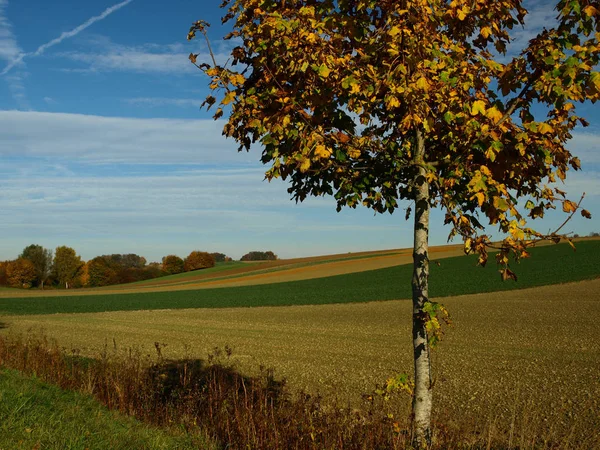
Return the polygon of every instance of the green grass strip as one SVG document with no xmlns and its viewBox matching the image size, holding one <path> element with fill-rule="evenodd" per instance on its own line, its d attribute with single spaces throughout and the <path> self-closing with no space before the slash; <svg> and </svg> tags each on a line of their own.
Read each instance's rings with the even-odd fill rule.
<svg viewBox="0 0 600 450">
<path fill-rule="evenodd" d="M 15 370 L 0 370 L 0 449 L 30 449 L 34 448 L 51 449 L 191 449 L 202 448 L 188 436 L 174 436 L 161 429 L 148 426 L 132 418 L 109 410 L 90 397 L 75 392 L 62 390 L 55 386 L 47 384 L 33 377 L 26 377 Z"/>
<path fill-rule="evenodd" d="M 404 265 L 388 268 L 308 280 L 260 285 L 196 290 L 84 296 L 0 299 L 0 313 L 21 315 L 30 314 L 73 313 L 162 309 L 240 307 L 303 305 L 362 302 L 397 299 L 407 299 L 411 297 L 412 265 Z M 512 269 L 518 274 L 518 281 L 502 282 L 492 255 L 486 268 L 476 267 L 476 258 L 465 256 L 441 259 L 440 266 L 431 263 L 430 292 L 431 298 L 477 293 L 517 289 L 597 278 L 600 274 L 600 241 L 578 242 L 576 253 L 566 244 L 539 247 L 532 250 L 532 258 L 522 260 L 520 264 L 513 264 Z"/>
</svg>

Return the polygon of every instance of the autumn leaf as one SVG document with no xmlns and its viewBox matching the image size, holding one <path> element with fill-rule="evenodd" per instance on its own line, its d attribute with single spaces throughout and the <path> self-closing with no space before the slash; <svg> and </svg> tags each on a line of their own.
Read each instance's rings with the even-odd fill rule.
<svg viewBox="0 0 600 450">
<path fill-rule="evenodd" d="M 474 102 L 472 106 L 471 113 L 474 116 L 480 114 L 485 114 L 486 110 L 485 104 L 482 100 L 478 100 Z"/>
<path fill-rule="evenodd" d="M 566 214 L 567 213 L 575 212 L 577 208 L 577 204 L 569 200 L 565 200 L 564 202 L 563 200 L 563 210 Z"/>
<path fill-rule="evenodd" d="M 506 281 L 510 279 L 514 280 L 516 283 L 517 279 L 517 275 L 514 272 L 507 268 L 499 270 L 501 277 L 501 281 Z"/>
<path fill-rule="evenodd" d="M 231 92 L 228 92 L 221 102 L 221 104 L 226 105 L 227 105 L 233 101 L 236 97 L 236 93 L 233 91 L 229 91 Z"/>
<path fill-rule="evenodd" d="M 592 217 L 590 212 L 584 209 L 582 209 L 580 213 L 581 213 L 581 216 L 585 217 L 583 218 L 591 219 Z"/>
<path fill-rule="evenodd" d="M 495 106 L 493 107 L 488 109 L 485 113 L 486 116 L 491 119 L 495 123 L 497 123 L 502 119 L 503 115 Z"/>
</svg>

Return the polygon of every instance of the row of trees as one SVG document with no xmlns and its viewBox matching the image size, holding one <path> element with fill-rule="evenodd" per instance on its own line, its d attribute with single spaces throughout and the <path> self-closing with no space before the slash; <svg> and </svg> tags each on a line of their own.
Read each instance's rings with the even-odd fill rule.
<svg viewBox="0 0 600 450">
<path fill-rule="evenodd" d="M 233 259 L 222 253 L 211 253 L 200 251 L 192 251 L 185 259 L 175 255 L 164 256 L 162 263 L 154 262 L 148 263 L 145 258 L 135 254 L 115 254 L 98 256 L 85 263 L 73 248 L 65 246 L 57 247 L 54 252 L 39 245 L 33 244 L 25 248 L 16 260 L 0 262 L 0 285 L 5 286 L 23 288 L 38 287 L 42 289 L 48 286 L 64 288 L 96 287 L 135 282 L 164 276 L 214 267 L 217 262 L 229 262 Z M 272 251 L 260 252 L 255 251 L 242 256 L 242 261 L 273 260 L 278 258 Z"/>
<path fill-rule="evenodd" d="M 279 258 L 271 251 L 265 251 L 267 252 L 259 251 L 252 251 L 241 257 L 240 261 L 259 261 L 272 260 L 276 260 Z"/>
</svg>

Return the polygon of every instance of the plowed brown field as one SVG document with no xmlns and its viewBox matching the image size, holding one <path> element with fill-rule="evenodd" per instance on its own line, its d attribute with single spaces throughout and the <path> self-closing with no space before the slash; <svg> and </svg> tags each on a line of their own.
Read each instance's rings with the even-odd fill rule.
<svg viewBox="0 0 600 450">
<path fill-rule="evenodd" d="M 79 348 L 84 354 L 95 355 L 107 344 L 110 349 L 115 341 L 119 350 L 134 346 L 152 355 L 155 341 L 166 345 L 162 353 L 169 358 L 193 357 L 204 358 L 216 346 L 234 348 L 234 358 L 242 371 L 253 372 L 262 364 L 274 368 L 277 376 L 286 377 L 293 387 L 332 394 L 353 401 L 396 372 L 411 372 L 410 302 L 400 300 L 360 304 L 196 310 L 172 310 L 6 317 L 4 333 L 42 330 L 67 348 Z M 478 418 L 492 417 L 507 421 L 514 415 L 532 414 L 537 419 L 575 427 L 600 426 L 597 412 L 600 406 L 600 279 L 590 281 L 531 289 L 445 298 L 443 302 L 450 311 L 455 322 L 434 354 L 436 404 L 440 413 L 446 411 L 460 418 L 469 415 Z"/>
</svg>

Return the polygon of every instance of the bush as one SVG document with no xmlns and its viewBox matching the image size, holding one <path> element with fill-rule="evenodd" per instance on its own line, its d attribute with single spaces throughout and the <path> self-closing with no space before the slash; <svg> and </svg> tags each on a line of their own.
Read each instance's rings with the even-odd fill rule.
<svg viewBox="0 0 600 450">
<path fill-rule="evenodd" d="M 260 251 L 251 251 L 243 256 L 240 260 L 243 261 L 259 261 L 276 260 L 279 258 L 272 251 L 268 251 L 264 252 Z"/>
<path fill-rule="evenodd" d="M 162 258 L 162 270 L 169 275 L 176 274 L 184 272 L 184 260 L 176 255 L 169 255 Z"/>
<path fill-rule="evenodd" d="M 200 251 L 192 251 L 184 261 L 184 270 L 187 272 L 202 269 L 213 267 L 215 266 L 215 258 L 210 254 L 206 252 Z"/>
<path fill-rule="evenodd" d="M 30 288 L 37 277 L 37 272 L 35 266 L 29 259 L 20 258 L 16 260 L 8 262 L 6 266 L 6 275 L 9 286 L 20 288 Z"/>
<path fill-rule="evenodd" d="M 214 252 L 216 253 L 211 253 L 211 254 L 215 260 L 215 262 L 228 262 L 232 261 L 232 258 L 229 257 L 222 253 Z"/>
</svg>

